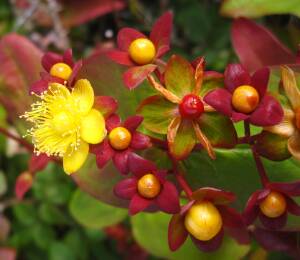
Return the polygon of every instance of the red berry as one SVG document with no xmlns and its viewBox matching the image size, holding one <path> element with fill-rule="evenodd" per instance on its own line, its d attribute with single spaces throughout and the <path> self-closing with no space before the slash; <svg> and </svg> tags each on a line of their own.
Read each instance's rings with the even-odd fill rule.
<svg viewBox="0 0 300 260">
<path fill-rule="evenodd" d="M 198 96 L 197 96 L 193 94 L 189 94 L 189 95 L 184 96 L 179 106 L 179 110 L 182 117 L 185 118 L 192 119 L 196 119 L 200 117 L 200 116 L 204 111 L 204 107 L 203 103 Z"/>
</svg>

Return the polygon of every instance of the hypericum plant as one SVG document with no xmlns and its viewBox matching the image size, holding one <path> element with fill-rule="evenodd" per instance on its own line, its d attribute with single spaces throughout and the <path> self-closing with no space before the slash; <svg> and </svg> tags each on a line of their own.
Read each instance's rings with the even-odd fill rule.
<svg viewBox="0 0 300 260">
<path fill-rule="evenodd" d="M 192 62 L 174 53 L 166 62 L 160 59 L 170 48 L 170 37 L 172 25 L 172 13 L 166 12 L 155 24 L 149 38 L 132 28 L 123 28 L 118 35 L 118 50 L 110 51 L 107 55 L 109 59 L 130 67 L 123 74 L 123 80 L 126 87 L 132 90 L 129 95 L 135 95 L 135 91 L 145 88 L 143 99 L 136 108 L 137 114 L 129 117 L 122 123 L 117 113 L 118 102 L 111 96 L 96 96 L 88 78 L 82 78 L 80 69 L 82 62 L 73 63 L 70 49 L 62 56 L 51 53 L 44 54 L 42 64 L 46 71 L 41 75 L 42 79 L 31 87 L 31 91 L 40 99 L 22 116 L 33 125 L 28 131 L 33 143 L 35 154 L 62 158 L 65 172 L 69 175 L 80 170 L 90 152 L 95 155 L 99 171 L 112 161 L 121 175 L 114 188 L 115 195 L 122 199 L 122 205 L 129 205 L 129 214 L 134 215 L 141 211 L 161 211 L 172 214 L 169 226 L 168 238 L 170 250 L 177 250 L 189 235 L 199 250 L 212 251 L 220 247 L 225 232 L 242 244 L 249 244 L 249 234 L 256 236 L 258 231 L 265 232 L 255 221 L 257 216 L 266 229 L 279 229 L 283 231 L 287 224 L 287 212 L 300 217 L 300 208 L 291 197 L 300 195 L 300 182 L 287 183 L 271 182 L 265 169 L 261 156 L 274 160 L 284 160 L 292 155 L 299 160 L 300 96 L 295 73 L 287 66 L 282 66 L 282 86 L 279 81 L 269 89 L 270 68 L 261 68 L 251 75 L 241 64 L 229 64 L 224 73 L 205 70 L 205 57 L 199 57 Z M 235 208 L 235 193 L 214 187 L 196 186 L 188 181 L 189 166 L 188 162 L 194 154 L 200 153 L 203 149 L 207 152 L 209 164 L 213 167 L 219 151 L 233 148 L 241 144 L 244 154 L 250 150 L 255 162 L 262 188 L 251 195 L 243 213 L 239 213 Z M 234 123 L 242 121 L 244 128 L 244 135 L 239 138 Z M 251 134 L 252 125 L 263 127 L 258 134 Z M 86 67 L 85 70 L 91 70 L 95 74 L 94 67 Z M 236 178 L 243 178 L 243 172 Z M 129 91 L 124 88 L 117 92 Z M 99 70 L 106 69 L 104 64 Z M 163 160 L 168 161 L 161 167 Z"/>
</svg>

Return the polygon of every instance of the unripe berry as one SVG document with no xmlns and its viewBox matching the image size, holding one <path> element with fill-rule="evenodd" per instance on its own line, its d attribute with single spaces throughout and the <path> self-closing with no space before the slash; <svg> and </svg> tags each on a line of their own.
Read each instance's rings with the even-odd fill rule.
<svg viewBox="0 0 300 260">
<path fill-rule="evenodd" d="M 239 112 L 244 113 L 250 113 L 254 111 L 259 103 L 259 95 L 257 91 L 254 87 L 247 85 L 243 85 L 238 87 L 234 90 L 232 97 L 232 104 L 235 109 Z"/>
<path fill-rule="evenodd" d="M 200 116 L 204 111 L 204 107 L 203 103 L 197 95 L 191 94 L 187 94 L 189 95 L 184 96 L 179 106 L 179 111 L 182 117 L 185 118 L 192 119 L 196 119 L 200 117 Z"/>
<path fill-rule="evenodd" d="M 273 191 L 267 195 L 267 196 L 260 204 L 259 206 L 261 210 L 264 215 L 270 218 L 276 218 L 282 215 L 286 210 L 286 201 L 283 195 L 280 193 Z"/>
<path fill-rule="evenodd" d="M 138 191 L 140 195 L 144 197 L 149 199 L 154 198 L 160 193 L 161 187 L 160 181 L 159 181 L 157 177 L 150 173 L 143 176 L 143 177 L 139 179 L 138 184 Z"/>
<path fill-rule="evenodd" d="M 212 202 L 206 201 L 202 201 L 194 204 L 188 211 L 185 217 L 185 221 L 184 222 L 185 226 L 189 233 L 193 235 L 197 239 L 201 241 L 206 241 L 210 240 L 217 235 L 220 231 L 222 227 L 222 218 L 218 210 Z"/>
<path fill-rule="evenodd" d="M 53 65 L 50 70 L 50 75 L 66 80 L 68 80 L 72 73 L 72 69 L 71 68 L 68 64 L 64 63 L 57 63 Z"/>
<path fill-rule="evenodd" d="M 135 40 L 130 44 L 129 49 L 129 54 L 132 60 L 138 64 L 140 65 L 144 65 L 152 62 L 156 54 L 156 52 L 154 44 L 149 40 L 145 38 L 140 38 Z"/>
<path fill-rule="evenodd" d="M 123 150 L 128 148 L 131 142 L 132 136 L 131 134 L 126 128 L 122 127 L 116 127 L 110 132 L 108 137 L 109 139 L 109 141 L 112 147 L 117 150 Z"/>
</svg>

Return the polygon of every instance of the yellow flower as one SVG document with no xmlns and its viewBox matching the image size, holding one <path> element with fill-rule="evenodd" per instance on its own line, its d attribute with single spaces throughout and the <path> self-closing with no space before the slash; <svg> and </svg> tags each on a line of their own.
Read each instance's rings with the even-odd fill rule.
<svg viewBox="0 0 300 260">
<path fill-rule="evenodd" d="M 290 68 L 286 66 L 282 66 L 281 70 L 282 74 L 282 80 L 285 93 L 288 99 L 290 104 L 290 108 L 284 107 L 284 117 L 281 123 L 270 127 L 266 127 L 265 130 L 282 136 L 288 138 L 288 149 L 294 158 L 300 160 L 300 91 L 297 85 L 295 74 Z"/>
<path fill-rule="evenodd" d="M 105 126 L 105 121 L 101 113 L 97 110 L 93 108 L 94 100 L 94 92 L 90 82 L 86 79 L 79 79 L 76 83 L 71 92 L 64 86 L 58 83 L 50 83 L 48 90 L 39 96 L 40 100 L 33 104 L 31 111 L 27 112 L 22 116 L 28 121 L 33 123 L 33 127 L 27 131 L 33 142 L 36 154 L 45 153 L 49 156 L 59 156 L 63 158 L 63 163 L 64 171 L 68 174 L 75 172 L 82 166 L 86 159 L 89 151 L 89 144 L 96 144 L 101 142 L 107 134 Z"/>
</svg>

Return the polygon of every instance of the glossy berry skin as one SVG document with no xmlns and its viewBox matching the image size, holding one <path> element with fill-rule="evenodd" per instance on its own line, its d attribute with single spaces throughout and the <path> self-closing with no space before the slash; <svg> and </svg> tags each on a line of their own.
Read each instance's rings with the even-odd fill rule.
<svg viewBox="0 0 300 260">
<path fill-rule="evenodd" d="M 129 49 L 129 54 L 131 59 L 136 63 L 140 65 L 143 65 L 148 64 L 152 62 L 156 54 L 156 52 L 154 44 L 149 40 L 145 38 L 140 38 L 135 40 L 130 44 Z"/>
<path fill-rule="evenodd" d="M 139 194 L 145 198 L 151 199 L 156 197 L 160 192 L 161 188 L 161 185 L 157 177 L 150 173 L 143 176 L 143 177 L 139 179 L 138 184 L 138 190 Z"/>
<path fill-rule="evenodd" d="M 128 148 L 131 142 L 132 136 L 131 134 L 126 128 L 122 127 L 116 127 L 110 132 L 108 137 L 109 139 L 110 144 L 114 149 L 119 150 L 123 150 Z"/>
<path fill-rule="evenodd" d="M 195 119 L 199 118 L 204 111 L 204 107 L 203 103 L 199 97 L 193 94 L 189 94 L 189 95 L 184 96 L 180 104 L 179 105 L 179 109 L 180 115 L 184 118 L 191 119 Z"/>
<path fill-rule="evenodd" d="M 232 97 L 232 104 L 235 110 L 239 112 L 247 114 L 253 112 L 256 108 L 259 103 L 259 95 L 257 91 L 254 87 L 247 85 L 243 85 L 238 87 L 234 90 Z"/>
<path fill-rule="evenodd" d="M 72 73 L 72 69 L 71 68 L 68 64 L 64 63 L 57 63 L 53 65 L 50 70 L 50 75 L 66 80 L 68 80 Z"/>
<path fill-rule="evenodd" d="M 260 209 L 264 215 L 270 218 L 276 218 L 282 215 L 286 210 L 287 204 L 286 206 L 286 201 L 284 197 L 281 193 L 273 191 L 267 195 L 267 197 L 259 204 Z"/>
<path fill-rule="evenodd" d="M 197 239 L 201 241 L 208 241 L 215 237 L 220 231 L 223 225 L 222 218 L 218 210 L 212 202 L 206 201 L 202 201 L 194 204 L 188 211 L 185 217 L 184 224 L 189 233 L 193 235 Z"/>
</svg>

